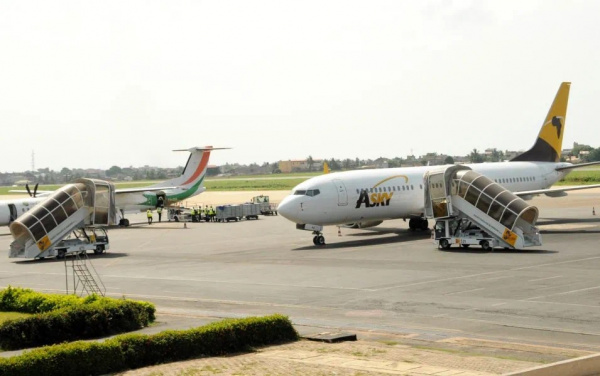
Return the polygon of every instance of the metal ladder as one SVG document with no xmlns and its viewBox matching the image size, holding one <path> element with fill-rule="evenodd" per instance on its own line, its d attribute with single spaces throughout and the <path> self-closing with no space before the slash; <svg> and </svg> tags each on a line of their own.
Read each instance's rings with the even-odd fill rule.
<svg viewBox="0 0 600 376">
<path fill-rule="evenodd" d="M 73 281 L 73 294 L 83 296 L 84 293 L 88 295 L 95 294 L 99 296 L 105 296 L 106 288 L 91 261 L 88 257 L 86 251 L 74 253 L 74 258 L 71 259 L 71 265 Z M 67 260 L 65 260 L 66 290 L 69 295 L 68 271 Z M 88 261 L 90 268 L 88 269 Z"/>
</svg>

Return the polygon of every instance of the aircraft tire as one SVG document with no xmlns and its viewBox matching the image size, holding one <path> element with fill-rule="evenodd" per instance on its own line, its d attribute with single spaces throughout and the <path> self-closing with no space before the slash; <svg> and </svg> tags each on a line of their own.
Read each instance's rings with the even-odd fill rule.
<svg viewBox="0 0 600 376">
<path fill-rule="evenodd" d="M 316 238 L 317 245 L 322 246 L 326 245 L 325 244 L 325 240 L 324 236 L 320 235 L 316 237 L 317 239 Z"/>
<path fill-rule="evenodd" d="M 428 223 L 427 219 L 421 218 L 419 222 L 419 229 L 423 231 L 424 231 L 428 229 Z"/>
<path fill-rule="evenodd" d="M 409 229 L 412 231 L 416 230 L 416 227 L 415 220 L 416 219 L 413 218 L 409 219 Z"/>
</svg>

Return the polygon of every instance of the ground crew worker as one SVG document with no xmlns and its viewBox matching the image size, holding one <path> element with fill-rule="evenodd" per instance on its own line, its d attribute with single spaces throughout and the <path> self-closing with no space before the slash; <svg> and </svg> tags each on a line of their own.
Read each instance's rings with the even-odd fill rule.
<svg viewBox="0 0 600 376">
<path fill-rule="evenodd" d="M 153 214 L 151 209 L 148 209 L 147 212 L 147 216 L 149 226 L 151 223 L 152 225 L 153 218 Z"/>
<path fill-rule="evenodd" d="M 196 211 L 194 207 L 192 207 L 190 211 L 190 215 L 191 215 L 192 222 L 196 222 Z"/>
<path fill-rule="evenodd" d="M 211 222 L 214 222 L 216 213 L 214 209 L 211 204 L 209 211 L 210 209 L 210 218 Z"/>
<path fill-rule="evenodd" d="M 209 222 L 210 220 L 210 213 L 208 205 L 205 205 L 205 212 L 206 218 L 206 222 Z"/>
<path fill-rule="evenodd" d="M 159 206 L 158 208 L 157 206 L 157 211 L 159 222 L 160 223 L 161 221 L 162 209 L 163 208 Z"/>
</svg>

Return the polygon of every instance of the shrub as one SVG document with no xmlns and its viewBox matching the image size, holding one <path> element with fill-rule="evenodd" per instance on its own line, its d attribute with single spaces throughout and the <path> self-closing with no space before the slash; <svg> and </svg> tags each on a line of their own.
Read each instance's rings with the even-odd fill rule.
<svg viewBox="0 0 600 376">
<path fill-rule="evenodd" d="M 226 320 L 190 330 L 178 331 L 167 331 L 153 335 L 143 335 L 137 334 L 121 335 L 100 343 L 77 342 L 51 346 L 35 350 L 10 358 L 0 358 L 0 376 L 7 375 L 21 376 L 39 374 L 47 376 L 58 375 L 64 376 L 77 375 L 98 375 L 202 356 L 221 355 L 247 350 L 252 347 L 293 341 L 298 339 L 298 335 L 287 317 L 280 315 L 273 315 L 265 317 L 253 317 L 244 319 Z"/>
<path fill-rule="evenodd" d="M 0 347 L 9 350 L 59 343 L 65 341 L 95 338 L 139 329 L 154 321 L 155 317 L 155 306 L 149 303 L 129 300 L 100 297 L 94 295 L 84 298 L 73 296 L 50 294 L 42 294 L 26 289 L 10 288 L 0 291 L 0 310 L 34 313 L 34 316 L 7 321 L 0 325 Z"/>
</svg>

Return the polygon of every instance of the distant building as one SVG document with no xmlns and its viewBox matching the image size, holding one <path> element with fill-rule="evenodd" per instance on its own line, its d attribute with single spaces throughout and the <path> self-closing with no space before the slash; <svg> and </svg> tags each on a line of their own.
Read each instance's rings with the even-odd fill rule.
<svg viewBox="0 0 600 376">
<path fill-rule="evenodd" d="M 279 169 L 282 173 L 289 173 L 294 172 L 309 171 L 309 165 L 306 159 L 297 159 L 295 160 L 279 161 L 278 165 Z M 315 171 L 321 170 L 323 166 L 323 159 L 313 159 L 312 170 Z"/>
</svg>

